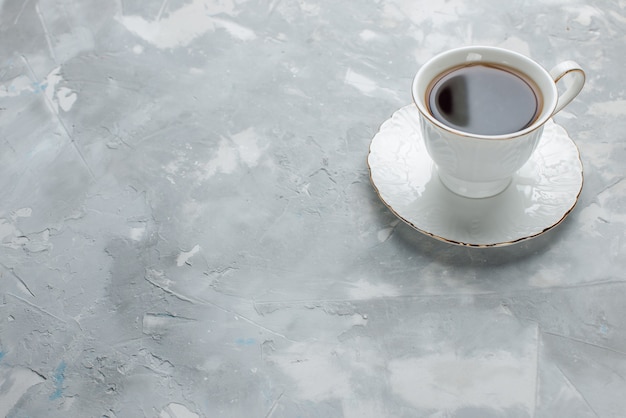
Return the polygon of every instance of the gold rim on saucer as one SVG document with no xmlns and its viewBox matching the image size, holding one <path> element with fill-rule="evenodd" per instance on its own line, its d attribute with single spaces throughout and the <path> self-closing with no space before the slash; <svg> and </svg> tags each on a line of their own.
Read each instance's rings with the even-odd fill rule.
<svg viewBox="0 0 626 418">
<path fill-rule="evenodd" d="M 373 187 L 384 204 L 400 219 L 421 233 L 451 244 L 472 247 L 497 247 L 515 244 L 538 236 L 557 226 L 571 213 L 579 198 L 583 184 L 583 168 L 578 148 L 564 129 L 551 120 L 546 123 L 543 135 L 535 151 L 527 163 L 515 174 L 509 187 L 496 196 L 480 199 L 465 198 L 450 191 L 440 181 L 434 164 L 427 152 L 420 132 L 418 111 L 413 104 L 400 109 L 384 122 L 371 142 L 367 162 Z"/>
</svg>

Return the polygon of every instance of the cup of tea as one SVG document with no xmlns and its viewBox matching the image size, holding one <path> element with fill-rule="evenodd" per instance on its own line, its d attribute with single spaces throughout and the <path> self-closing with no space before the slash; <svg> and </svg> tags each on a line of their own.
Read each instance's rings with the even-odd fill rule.
<svg viewBox="0 0 626 418">
<path fill-rule="evenodd" d="M 524 55 L 501 48 L 485 46 L 469 46 L 446 51 L 428 60 L 418 71 L 412 83 L 412 97 L 419 111 L 421 132 L 428 152 L 437 167 L 438 175 L 445 186 L 457 194 L 472 198 L 490 197 L 503 191 L 510 183 L 513 175 L 530 157 L 542 135 L 544 124 L 578 95 L 585 83 L 585 72 L 574 61 L 566 61 L 557 65 L 549 72 L 539 64 Z"/>
</svg>

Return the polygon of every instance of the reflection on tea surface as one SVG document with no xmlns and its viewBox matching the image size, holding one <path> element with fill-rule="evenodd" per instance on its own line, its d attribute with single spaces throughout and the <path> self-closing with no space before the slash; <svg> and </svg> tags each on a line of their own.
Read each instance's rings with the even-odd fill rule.
<svg viewBox="0 0 626 418">
<path fill-rule="evenodd" d="M 475 64 L 456 68 L 436 79 L 429 90 L 428 99 L 430 112 L 439 121 L 451 127 L 465 132 L 482 135 L 500 135 L 520 131 L 531 125 L 535 121 L 541 107 L 537 88 L 532 86 L 532 82 L 522 75 L 511 70 L 489 65 Z"/>
</svg>

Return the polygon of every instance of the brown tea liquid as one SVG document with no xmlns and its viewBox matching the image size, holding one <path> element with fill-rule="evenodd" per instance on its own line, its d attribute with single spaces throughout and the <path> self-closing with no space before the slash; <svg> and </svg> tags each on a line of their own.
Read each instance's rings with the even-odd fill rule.
<svg viewBox="0 0 626 418">
<path fill-rule="evenodd" d="M 508 68 L 494 65 L 472 64 L 457 67 L 443 74 L 432 83 L 428 90 L 428 102 L 430 112 L 437 120 L 457 130 L 480 135 L 497 135 L 513 133 L 525 129 L 535 121 L 541 110 L 541 98 L 538 88 L 526 77 Z"/>
</svg>

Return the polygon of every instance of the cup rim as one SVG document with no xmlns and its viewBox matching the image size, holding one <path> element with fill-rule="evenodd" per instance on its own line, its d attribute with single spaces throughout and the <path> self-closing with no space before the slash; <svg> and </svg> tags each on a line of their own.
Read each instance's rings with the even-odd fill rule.
<svg viewBox="0 0 626 418">
<path fill-rule="evenodd" d="M 517 138 L 528 134 L 544 125 L 552 116 L 557 105 L 558 97 L 558 92 L 554 81 L 547 70 L 540 64 L 528 57 L 520 53 L 502 48 L 491 46 L 485 46 L 477 45 L 475 46 L 466 46 L 447 50 L 434 56 L 422 65 L 414 77 L 412 83 L 411 91 L 413 101 L 421 115 L 437 127 L 456 135 L 461 136 L 478 139 L 499 140 L 505 140 Z M 453 128 L 437 120 L 428 110 L 425 101 L 427 97 L 422 97 L 421 100 L 416 99 L 419 79 L 423 76 L 425 71 L 446 57 L 454 54 L 469 53 L 479 53 L 485 51 L 498 53 L 507 55 L 534 67 L 548 79 L 551 81 L 550 86 L 551 92 L 546 92 L 538 85 L 543 96 L 543 106 L 541 114 L 531 125 L 522 130 L 506 134 L 490 135 L 471 133 Z M 444 72 L 462 63 L 458 63 L 443 69 L 439 73 Z M 546 93 L 551 94 L 550 101 L 546 101 Z M 502 64 L 487 60 L 483 62 L 489 62 L 497 64 Z M 525 73 L 529 77 L 531 76 Z"/>
</svg>

